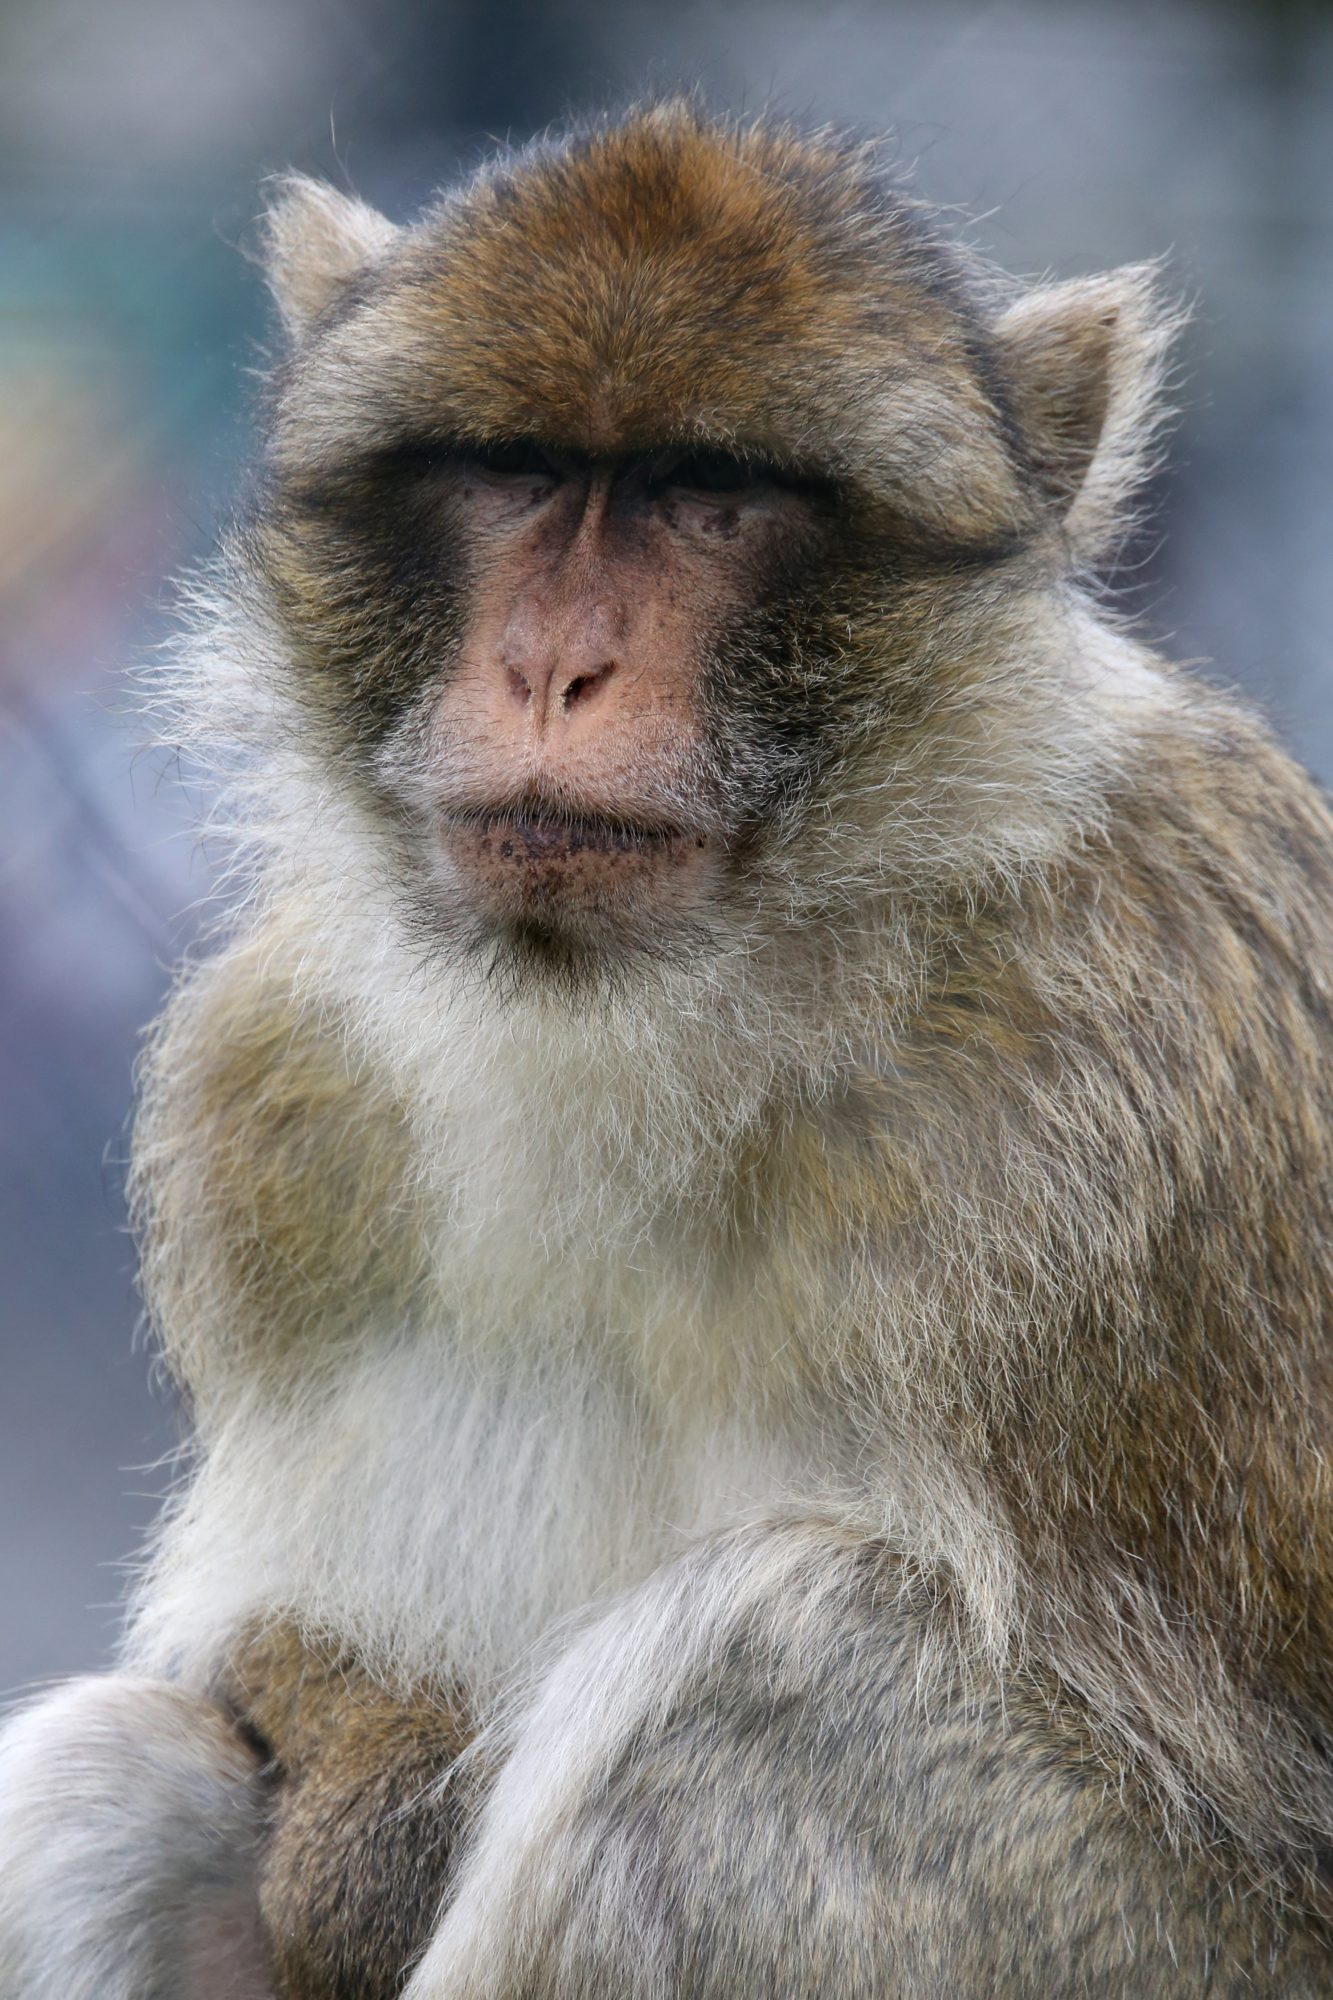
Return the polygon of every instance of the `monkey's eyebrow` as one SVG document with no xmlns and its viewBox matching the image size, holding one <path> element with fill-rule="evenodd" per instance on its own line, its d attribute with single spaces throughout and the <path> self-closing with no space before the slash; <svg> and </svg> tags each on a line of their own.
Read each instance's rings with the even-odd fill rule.
<svg viewBox="0 0 1333 2000">
<path fill-rule="evenodd" d="M 587 452 L 533 432 L 486 436 L 462 434 L 407 434 L 372 448 L 362 461 L 386 470 L 439 469 L 502 461 L 507 455 L 529 453 L 548 462 L 552 468 L 568 475 L 583 474 L 594 462 Z"/>
</svg>

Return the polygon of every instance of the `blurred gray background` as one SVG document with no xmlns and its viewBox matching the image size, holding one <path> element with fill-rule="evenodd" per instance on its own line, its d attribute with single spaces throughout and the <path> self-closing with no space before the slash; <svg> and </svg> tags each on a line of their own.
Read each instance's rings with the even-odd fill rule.
<svg viewBox="0 0 1333 2000">
<path fill-rule="evenodd" d="M 123 1230 L 121 1163 L 135 1049 L 209 885 L 180 786 L 143 748 L 125 678 L 169 625 L 167 578 L 206 549 L 248 450 L 249 401 L 268 326 L 258 278 L 238 253 L 263 173 L 291 163 L 327 174 L 399 216 L 477 157 L 489 135 L 516 135 L 650 87 L 699 82 L 716 102 L 887 129 L 922 192 L 977 217 L 969 236 L 1012 270 L 1071 274 L 1164 253 L 1197 309 L 1184 354 L 1184 417 L 1134 595 L 1145 621 L 1172 649 L 1262 697 L 1303 761 L 1333 779 L 1333 27 L 1327 8 L 1130 0 L 906 0 L 894 5 L 803 0 L 601 5 L 582 0 L 9 0 L 0 17 L 0 813 L 0 1694 L 106 1660 L 115 1638 L 122 1569 L 151 1517 L 177 1424 L 136 1333 L 132 1250 Z"/>
</svg>

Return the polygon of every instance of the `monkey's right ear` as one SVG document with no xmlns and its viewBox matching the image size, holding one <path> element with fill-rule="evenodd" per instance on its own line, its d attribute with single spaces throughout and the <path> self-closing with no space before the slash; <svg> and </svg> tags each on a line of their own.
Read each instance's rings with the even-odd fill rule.
<svg viewBox="0 0 1333 2000">
<path fill-rule="evenodd" d="M 298 342 L 343 285 L 382 258 L 398 233 L 394 225 L 367 204 L 311 177 L 294 173 L 274 177 L 266 186 L 267 204 L 259 225 L 257 254 L 290 339 Z"/>
<path fill-rule="evenodd" d="M 1171 343 L 1185 316 L 1159 289 L 1157 266 L 1129 266 L 1097 277 L 1040 287 L 1011 304 L 992 329 L 1036 480 L 1078 560 L 1094 564 L 1110 552 L 1129 515 L 1138 489 L 1155 467 L 1161 428 L 1171 413 L 1163 397 Z"/>
</svg>

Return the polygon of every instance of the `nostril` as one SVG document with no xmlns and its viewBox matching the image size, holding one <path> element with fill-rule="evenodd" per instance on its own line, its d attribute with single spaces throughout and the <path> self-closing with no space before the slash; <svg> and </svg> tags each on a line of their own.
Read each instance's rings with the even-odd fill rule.
<svg viewBox="0 0 1333 2000">
<path fill-rule="evenodd" d="M 593 671 L 575 676 L 565 686 L 561 698 L 563 707 L 569 709 L 581 701 L 585 701 L 599 689 L 614 671 L 614 663 L 608 663 Z"/>
<path fill-rule="evenodd" d="M 507 686 L 510 694 L 522 707 L 531 702 L 532 693 L 531 686 L 521 673 L 511 667 L 506 669 Z"/>
</svg>

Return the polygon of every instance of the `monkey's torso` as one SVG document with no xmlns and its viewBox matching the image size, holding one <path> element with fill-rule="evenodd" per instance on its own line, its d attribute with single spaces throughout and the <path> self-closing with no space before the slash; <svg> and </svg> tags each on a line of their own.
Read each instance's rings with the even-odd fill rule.
<svg viewBox="0 0 1333 2000">
<path fill-rule="evenodd" d="M 191 1118 L 174 1129 L 194 1255 L 178 1276 L 248 1302 L 198 1380 L 203 1461 L 141 1615 L 140 1655 L 210 1684 L 235 1638 L 279 1610 L 302 1630 L 335 1633 L 389 1685 L 419 1690 L 439 1667 L 485 1717 L 495 1689 L 560 1641 L 569 1619 L 633 1586 L 704 1536 L 781 1517 L 829 1521 L 910 1565 L 956 1606 L 962 1659 L 980 1647 L 1040 1710 L 1062 1705 L 1075 1757 L 1110 1771 L 1130 1740 L 1149 1792 L 1207 1798 L 1209 1822 L 1239 1849 L 1260 1841 L 1309 1888 L 1320 1866 L 1294 1831 L 1327 1811 L 1327 1772 L 1300 1752 L 1324 1718 L 1329 1625 L 1328 1398 L 1330 823 L 1326 805 L 1238 711 L 1167 683 L 1137 744 L 1135 778 L 1083 850 L 946 938 L 920 1006 L 856 1051 L 822 1099 L 758 1107 L 723 1188 L 651 1185 L 671 1101 L 624 1078 L 624 1124 L 573 1109 L 594 1062 L 571 1028 L 569 1098 L 522 1152 L 494 1094 L 503 1059 L 454 1106 L 468 1177 L 414 1185 L 402 1176 L 412 1146 L 387 1073 L 303 1013 L 282 976 L 282 918 L 208 968 L 167 1032 L 193 1037 Z M 636 1115 L 645 1155 L 624 1160 L 619 1204 L 571 1198 L 599 1147 L 623 1143 Z M 283 1293 L 315 1272 L 329 1305 L 307 1336 Z M 1209 1688 L 1206 1731 L 1177 1689 Z M 503 1171 L 488 1179 L 487 1098 Z M 1222 1608 L 1240 1600 L 1251 1622 L 1232 1634 Z M 1218 731 L 1235 745 L 1219 781 Z"/>
</svg>

